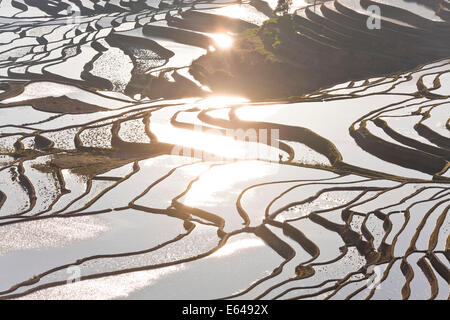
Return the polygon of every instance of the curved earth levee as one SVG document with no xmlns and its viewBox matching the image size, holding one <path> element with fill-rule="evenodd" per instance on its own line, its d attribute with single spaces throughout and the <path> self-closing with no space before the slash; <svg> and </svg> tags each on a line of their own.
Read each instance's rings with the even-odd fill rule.
<svg viewBox="0 0 450 320">
<path fill-rule="evenodd" d="M 103 299 L 126 298 L 170 299 L 217 298 L 258 299 L 449 299 L 449 156 L 450 51 L 442 33 L 449 29 L 448 1 L 436 1 L 423 7 L 422 1 L 327 1 L 301 8 L 289 8 L 292 15 L 272 20 L 277 10 L 264 1 L 96 1 L 61 0 L 53 6 L 41 1 L 0 1 L 0 299 Z M 381 7 L 381 29 L 367 29 L 370 4 Z M 80 278 L 67 278 L 75 270 Z M 285 34 L 286 25 L 294 28 Z"/>
</svg>

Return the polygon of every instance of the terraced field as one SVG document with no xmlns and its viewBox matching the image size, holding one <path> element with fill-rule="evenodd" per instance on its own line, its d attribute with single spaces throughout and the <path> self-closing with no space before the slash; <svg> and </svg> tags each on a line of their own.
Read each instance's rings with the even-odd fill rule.
<svg viewBox="0 0 450 320">
<path fill-rule="evenodd" d="M 291 6 L 303 43 L 313 42 L 317 51 L 366 53 L 388 61 L 396 60 L 399 72 L 373 70 L 360 79 L 348 72 L 332 84 L 289 99 L 255 100 L 216 92 L 188 72 L 192 61 L 209 52 L 231 49 L 238 33 L 261 25 L 276 14 L 273 2 L 253 1 L 65 0 L 58 1 L 4 0 L 0 1 L 0 299 L 449 299 L 450 221 L 447 214 L 450 207 L 450 84 L 449 1 L 437 1 L 430 7 L 411 1 L 337 0 L 311 5 L 308 0 Z M 365 28 L 370 4 L 381 7 L 381 30 Z"/>
</svg>

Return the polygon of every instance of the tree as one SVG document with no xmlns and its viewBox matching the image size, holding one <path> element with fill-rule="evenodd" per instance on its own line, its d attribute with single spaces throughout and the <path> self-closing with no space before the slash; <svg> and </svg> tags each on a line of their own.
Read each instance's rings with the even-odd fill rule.
<svg viewBox="0 0 450 320">
<path fill-rule="evenodd" d="M 275 13 L 278 15 L 285 15 L 289 13 L 289 10 L 292 4 L 292 0 L 278 0 L 277 6 L 275 9 Z"/>
</svg>

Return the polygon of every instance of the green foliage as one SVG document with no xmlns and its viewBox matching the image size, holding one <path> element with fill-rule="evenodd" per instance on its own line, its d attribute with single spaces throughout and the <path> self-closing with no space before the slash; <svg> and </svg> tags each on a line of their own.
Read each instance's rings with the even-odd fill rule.
<svg viewBox="0 0 450 320">
<path fill-rule="evenodd" d="M 282 16 L 287 15 L 292 4 L 292 0 L 278 0 L 277 6 L 275 9 L 275 13 Z"/>
</svg>

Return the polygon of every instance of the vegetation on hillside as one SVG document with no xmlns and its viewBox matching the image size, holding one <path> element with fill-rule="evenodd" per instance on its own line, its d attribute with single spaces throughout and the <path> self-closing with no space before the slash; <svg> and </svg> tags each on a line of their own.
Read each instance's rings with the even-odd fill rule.
<svg viewBox="0 0 450 320">
<path fill-rule="evenodd" d="M 298 96 L 319 88 L 346 81 L 364 79 L 408 70 L 420 64 L 439 58 L 435 52 L 427 51 L 427 47 L 420 43 L 426 39 L 418 39 L 413 43 L 406 39 L 394 39 L 374 33 L 368 33 L 352 27 L 344 27 L 354 36 L 350 37 L 328 27 L 313 23 L 307 24 L 304 19 L 296 15 L 282 14 L 283 15 L 265 21 L 261 27 L 249 29 L 235 36 L 234 46 L 230 49 L 209 52 L 193 62 L 190 71 L 193 76 L 216 92 L 234 93 L 251 98 L 284 98 L 292 96 Z"/>
</svg>

